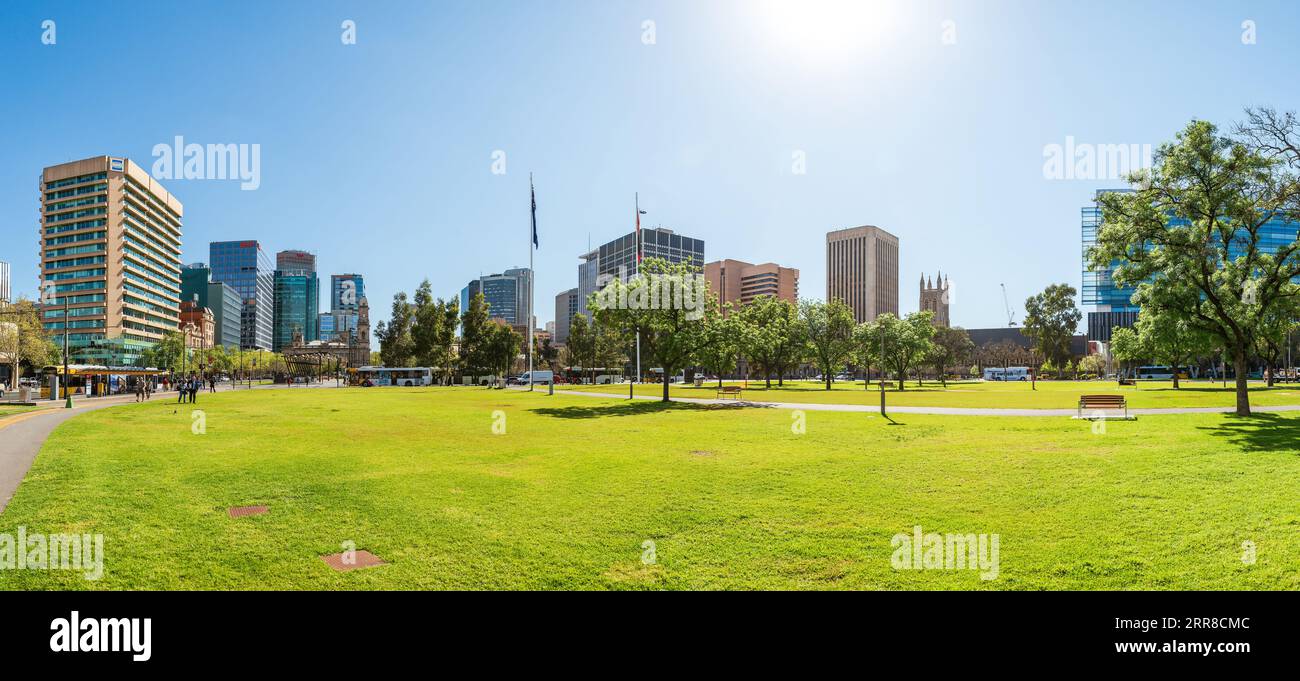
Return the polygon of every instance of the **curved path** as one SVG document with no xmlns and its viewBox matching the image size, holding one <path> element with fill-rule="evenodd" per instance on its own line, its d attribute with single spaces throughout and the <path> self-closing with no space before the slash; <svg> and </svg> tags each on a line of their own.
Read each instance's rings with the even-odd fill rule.
<svg viewBox="0 0 1300 681">
<path fill-rule="evenodd" d="M 1078 409 L 1025 409 L 973 408 L 918 406 L 887 406 L 886 413 L 985 416 L 1046 417 L 1076 416 Z M 876 405 L 776 402 L 680 397 L 672 397 L 671 401 L 700 404 L 718 404 L 815 411 L 861 412 L 879 414 L 881 409 Z M 1233 413 L 1236 407 L 1222 407 L 1136 408 L 1127 409 L 1130 416 L 1170 414 Z M 605 398 L 628 399 L 624 394 L 562 390 L 555 393 Z M 1251 406 L 1253 412 L 1277 412 L 1300 411 L 1300 405 L 1282 405 L 1278 406 Z M 634 399 L 661 401 L 660 396 L 636 395 Z"/>
<path fill-rule="evenodd" d="M 0 418 L 0 514 L 6 508 L 47 438 L 59 424 L 79 414 L 108 407 L 133 403 L 136 397 L 132 394 L 107 397 L 74 398 L 74 409 L 65 409 L 61 401 L 41 400 L 37 409 Z M 253 389 L 312 389 L 335 386 L 329 385 L 296 386 L 272 385 L 255 385 Z M 174 402 L 176 390 L 166 392 L 155 392 L 153 399 L 165 403 Z M 228 382 L 217 385 L 220 393 L 234 389 L 243 390 L 248 388 L 232 388 Z M 199 405 L 203 402 L 205 391 L 199 394 Z"/>
</svg>

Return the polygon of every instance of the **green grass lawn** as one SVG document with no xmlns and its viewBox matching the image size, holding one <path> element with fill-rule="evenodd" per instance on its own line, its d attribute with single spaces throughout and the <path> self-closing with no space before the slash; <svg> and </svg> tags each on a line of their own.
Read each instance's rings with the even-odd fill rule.
<svg viewBox="0 0 1300 681">
<path fill-rule="evenodd" d="M 1173 389 L 1171 381 L 1140 381 L 1137 386 L 1119 386 L 1113 381 L 1038 381 L 1036 388 L 1027 382 L 989 382 L 975 381 L 949 382 L 946 389 L 938 382 L 925 381 L 921 387 L 914 381 L 909 381 L 901 393 L 893 382 L 887 396 L 888 404 L 898 406 L 981 407 L 992 408 L 1075 408 L 1081 394 L 1124 394 L 1131 408 L 1194 407 L 1235 407 L 1235 392 L 1231 382 L 1226 389 L 1221 383 L 1204 381 L 1183 381 L 1180 390 Z M 750 381 L 743 395 L 745 399 L 757 401 L 803 403 L 879 404 L 878 384 L 873 382 L 867 391 L 862 382 L 833 384 L 832 391 L 826 391 L 824 384 L 810 381 L 787 381 L 783 388 L 775 383 L 769 391 L 761 381 Z M 1263 382 L 1251 382 L 1251 405 L 1300 404 L 1300 385 L 1281 384 L 1268 389 Z M 715 380 L 697 388 L 692 385 L 672 384 L 670 388 L 672 397 L 715 398 L 717 384 Z M 628 384 L 612 385 L 560 385 L 556 389 L 606 393 L 627 397 Z M 637 395 L 662 396 L 662 384 L 643 384 L 636 387 Z"/>
<path fill-rule="evenodd" d="M 0 520 L 0 533 L 104 533 L 106 558 L 104 579 L 91 583 L 75 572 L 0 570 L 2 589 L 415 589 L 448 588 L 625 589 L 1300 589 L 1300 415 L 1266 414 L 1246 419 L 1220 414 L 1157 416 L 1107 424 L 1099 434 L 1089 422 L 1054 417 L 996 418 L 907 415 L 895 422 L 862 413 L 806 412 L 806 435 L 791 432 L 797 411 L 655 403 L 465 388 L 260 390 L 200 396 L 207 434 L 191 434 L 191 408 L 158 401 L 84 413 L 58 427 Z M 972 570 L 893 570 L 891 538 L 918 525 L 926 532 L 999 534 L 999 577 L 985 582 Z M 337 574 L 319 559 L 350 541 L 388 561 L 389 565 Z M 270 514 L 230 520 L 228 506 L 269 504 Z M 1258 562 L 1244 565 L 1242 544 L 1254 541 Z M 494 410 L 505 415 L 506 434 L 493 435 Z M 646 541 L 654 541 L 655 562 L 643 563 Z"/>
<path fill-rule="evenodd" d="M 0 418 L 10 415 L 33 410 L 38 407 L 25 406 L 9 405 L 0 404 Z"/>
</svg>

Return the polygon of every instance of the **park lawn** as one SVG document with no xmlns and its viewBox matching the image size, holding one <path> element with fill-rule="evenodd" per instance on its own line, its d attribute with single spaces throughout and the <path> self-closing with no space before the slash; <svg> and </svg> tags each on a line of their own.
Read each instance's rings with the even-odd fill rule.
<svg viewBox="0 0 1300 681">
<path fill-rule="evenodd" d="M 79 415 L 58 427 L 0 519 L 0 533 L 103 533 L 106 571 L 99 582 L 70 571 L 0 570 L 2 589 L 1300 589 L 1299 414 L 1261 414 L 1246 420 L 1223 414 L 1163 415 L 1096 425 L 1061 417 L 900 416 L 896 422 L 868 414 L 636 402 L 476 388 L 269 390 L 202 395 L 196 408 L 162 402 L 129 404 Z M 976 570 L 893 570 L 891 538 L 918 525 L 926 532 L 999 535 L 998 578 L 983 581 Z M 332 572 L 318 556 L 339 551 L 346 541 L 373 552 L 390 564 L 346 573 Z M 228 506 L 269 504 L 268 515 L 229 519 Z M 1255 543 L 1257 562 L 1243 563 L 1243 542 Z M 195 408 L 202 411 L 207 433 L 193 434 Z M 806 434 L 793 432 L 803 417 Z"/>
<path fill-rule="evenodd" d="M 6 416 L 25 412 L 33 410 L 37 408 L 32 406 L 6 405 L 0 405 L 0 419 Z"/>
<path fill-rule="evenodd" d="M 1139 381 L 1137 386 L 1118 386 L 1114 381 L 1038 381 L 1036 387 L 1027 382 L 950 381 L 946 389 L 940 382 L 927 380 L 919 387 L 916 381 L 908 381 L 904 392 L 897 391 L 897 383 L 891 383 L 886 398 L 889 405 L 1021 409 L 1073 409 L 1082 394 L 1121 394 L 1127 397 L 1130 408 L 1235 407 L 1235 392 L 1230 381 L 1228 387 L 1206 381 L 1182 381 L 1180 389 L 1172 389 L 1172 381 Z M 829 392 L 821 382 L 796 380 L 779 387 L 775 381 L 769 390 L 762 381 L 749 381 L 743 393 L 743 399 L 764 402 L 879 405 L 879 388 L 875 381 L 867 391 L 862 382 L 835 383 Z M 1281 384 L 1269 389 L 1262 381 L 1251 383 L 1251 404 L 1255 406 L 1300 404 L 1300 385 Z M 717 396 L 717 382 L 713 380 L 696 389 L 693 385 L 673 384 L 669 387 L 671 396 L 712 399 Z M 609 393 L 614 396 L 628 396 L 628 384 L 610 385 L 558 385 L 557 390 Z M 662 384 L 643 384 L 636 387 L 636 395 L 662 396 Z M 741 382 L 727 381 L 726 385 L 741 385 Z"/>
</svg>

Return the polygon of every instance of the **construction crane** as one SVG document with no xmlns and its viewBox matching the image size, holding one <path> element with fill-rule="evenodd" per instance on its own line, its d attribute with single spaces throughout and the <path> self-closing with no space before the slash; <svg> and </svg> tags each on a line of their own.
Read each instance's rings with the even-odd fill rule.
<svg viewBox="0 0 1300 681">
<path fill-rule="evenodd" d="M 1004 304 L 1008 318 L 1008 326 L 1013 327 L 1017 326 L 1014 320 L 1014 313 L 1009 303 L 1009 299 L 1004 282 L 1001 286 L 1004 299 Z"/>
</svg>

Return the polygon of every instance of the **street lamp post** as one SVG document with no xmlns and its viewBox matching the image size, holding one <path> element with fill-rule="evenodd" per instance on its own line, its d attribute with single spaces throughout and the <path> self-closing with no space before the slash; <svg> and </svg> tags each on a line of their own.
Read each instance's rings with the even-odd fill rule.
<svg viewBox="0 0 1300 681">
<path fill-rule="evenodd" d="M 66 394 L 65 408 L 71 409 L 73 406 L 72 393 L 68 385 L 69 367 L 69 299 L 65 294 L 64 301 L 63 330 L 63 364 L 64 368 L 63 373 L 62 386 Z"/>
</svg>

